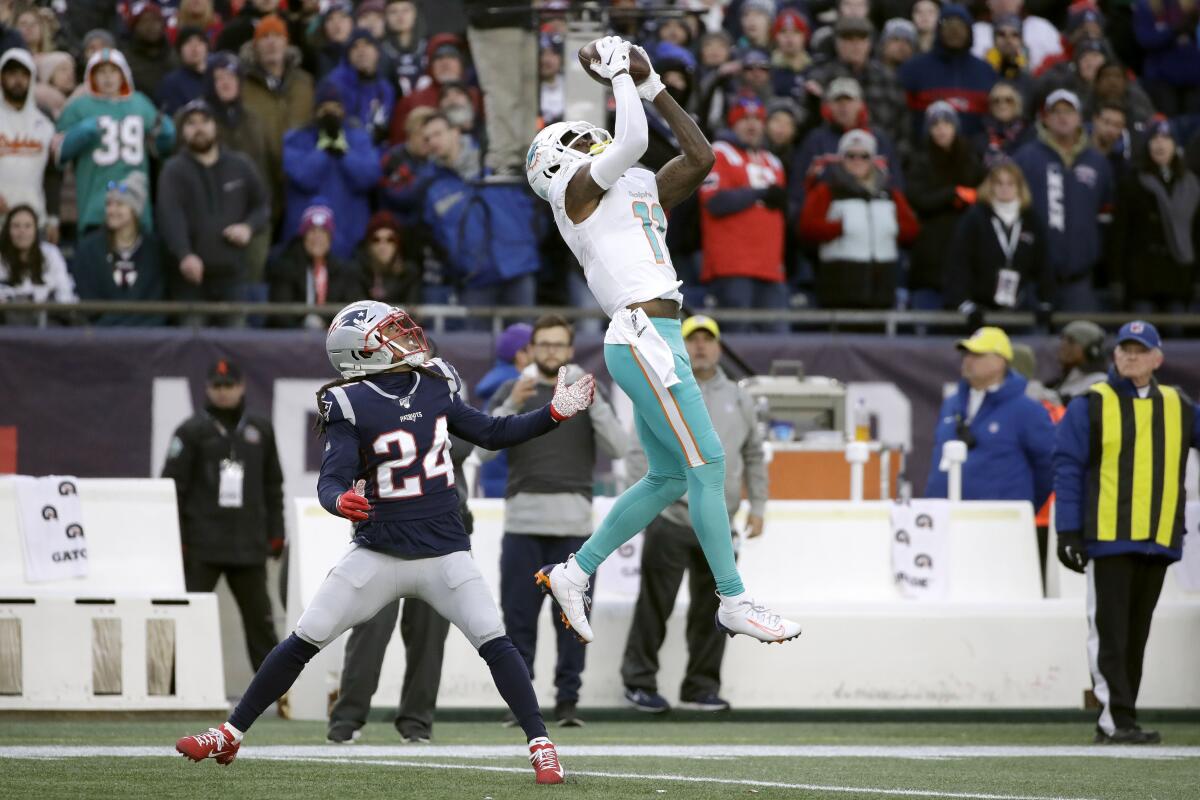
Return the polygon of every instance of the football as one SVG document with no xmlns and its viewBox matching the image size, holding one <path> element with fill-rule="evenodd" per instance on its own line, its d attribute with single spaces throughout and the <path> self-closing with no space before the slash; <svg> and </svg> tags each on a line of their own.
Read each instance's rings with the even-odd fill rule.
<svg viewBox="0 0 1200 800">
<path fill-rule="evenodd" d="M 585 73 L 594 80 L 605 85 L 609 85 L 610 81 L 603 78 L 590 68 L 591 62 L 599 60 L 596 47 L 597 39 L 587 44 L 578 51 L 578 59 Z M 630 74 L 636 84 L 640 84 L 650 75 L 651 66 L 648 61 L 638 49 L 630 49 Z"/>
</svg>

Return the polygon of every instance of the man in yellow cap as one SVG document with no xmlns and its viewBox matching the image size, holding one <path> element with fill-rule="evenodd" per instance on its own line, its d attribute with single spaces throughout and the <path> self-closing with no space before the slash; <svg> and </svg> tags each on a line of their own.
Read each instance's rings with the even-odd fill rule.
<svg viewBox="0 0 1200 800">
<path fill-rule="evenodd" d="M 686 496 L 664 509 L 645 529 L 640 587 L 622 664 L 626 703 L 642 711 L 661 714 L 671 706 L 657 691 L 658 654 L 665 637 L 667 623 L 686 570 L 689 575 L 690 604 L 686 626 L 689 657 L 679 695 L 680 707 L 699 711 L 724 711 L 730 704 L 719 696 L 720 670 L 726 639 L 713 623 L 719 603 L 715 581 L 692 527 Z M 699 315 L 684 319 L 680 330 L 702 398 L 725 452 L 725 503 L 731 520 L 739 506 L 744 488 L 750 505 L 745 534 L 749 539 L 762 535 L 768 488 L 767 472 L 752 397 L 720 369 L 720 330 L 715 320 Z M 638 446 L 625 457 L 630 479 L 640 478 L 647 468 L 646 455 Z"/>
<path fill-rule="evenodd" d="M 936 430 L 932 467 L 926 486 L 925 497 L 947 497 L 947 473 L 938 468 L 945 442 L 956 439 L 964 441 L 969 450 L 962 472 L 962 500 L 1027 500 L 1039 509 L 1049 496 L 1053 484 L 1052 461 L 1054 442 L 1054 428 L 1047 411 L 1040 403 L 1026 396 L 1027 380 L 1010 369 L 1014 350 L 1005 331 L 995 327 L 984 327 L 956 345 L 962 353 L 962 377 L 956 391 L 943 402 Z"/>
</svg>

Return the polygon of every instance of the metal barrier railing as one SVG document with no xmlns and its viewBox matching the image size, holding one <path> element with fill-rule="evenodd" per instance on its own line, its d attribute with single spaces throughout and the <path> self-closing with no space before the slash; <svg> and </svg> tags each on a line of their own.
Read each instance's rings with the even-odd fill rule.
<svg viewBox="0 0 1200 800">
<path fill-rule="evenodd" d="M 89 325 L 92 315 L 111 314 L 166 316 L 185 326 L 202 327 L 201 317 L 251 317 L 259 319 L 298 319 L 312 314 L 330 319 L 342 306 L 337 304 L 313 305 L 285 303 L 137 301 L 81 301 L 69 304 L 22 302 L 0 303 L 0 317 L 12 324 L 12 315 L 36 315 L 35 326 L 46 327 L 50 324 Z M 702 310 L 720 323 L 741 323 L 771 325 L 782 323 L 800 332 L 843 331 L 883 333 L 889 337 L 910 332 L 961 332 L 966 326 L 966 315 L 951 311 L 815 309 L 766 310 L 760 309 L 713 309 Z M 451 321 L 488 320 L 487 328 L 498 334 L 509 321 L 532 320 L 545 313 L 555 313 L 573 321 L 608 318 L 598 309 L 557 306 L 505 306 L 467 307 L 455 305 L 421 305 L 408 310 L 432 332 L 444 332 Z M 1050 323 L 1056 328 L 1076 319 L 1088 319 L 1113 330 L 1131 319 L 1140 318 L 1159 325 L 1186 330 L 1200 330 L 1200 314 L 1137 314 L 1121 312 L 1054 312 Z M 995 312 L 986 314 L 986 323 L 1017 331 L 1037 329 L 1035 317 L 1031 312 Z"/>
</svg>

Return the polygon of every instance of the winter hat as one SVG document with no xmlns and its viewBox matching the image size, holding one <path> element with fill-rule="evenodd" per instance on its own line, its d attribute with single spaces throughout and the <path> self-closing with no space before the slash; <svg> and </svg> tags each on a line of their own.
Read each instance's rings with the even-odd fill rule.
<svg viewBox="0 0 1200 800">
<path fill-rule="evenodd" d="M 1152 139 L 1159 136 L 1164 136 L 1174 140 L 1174 136 L 1170 122 L 1167 117 L 1161 114 L 1156 114 L 1147 121 L 1145 132 L 1145 136 L 1147 143 Z"/>
<path fill-rule="evenodd" d="M 190 101 L 178 109 L 174 117 L 174 123 L 177 129 L 181 128 L 186 121 L 192 114 L 199 113 L 213 119 L 214 115 L 212 108 L 207 101 L 202 98 L 197 98 Z"/>
<path fill-rule="evenodd" d="M 771 0 L 745 0 L 742 5 L 740 11 L 740 15 L 744 15 L 751 11 L 757 11 L 764 14 L 769 17 L 774 18 L 776 13 L 775 1 Z"/>
<path fill-rule="evenodd" d="M 366 41 L 378 49 L 378 43 L 373 35 L 368 29 L 361 27 L 355 27 L 346 43 L 346 48 L 347 52 L 355 46 L 359 41 Z"/>
<path fill-rule="evenodd" d="M 957 18 L 963 21 L 969 27 L 972 25 L 973 17 L 965 6 L 957 3 L 948 3 L 942 6 L 939 18 L 939 24 L 940 24 L 951 18 Z"/>
<path fill-rule="evenodd" d="M 318 108 L 325 103 L 332 102 L 344 105 L 344 101 L 341 89 L 336 81 L 326 78 L 317 87 L 314 99 L 314 108 Z"/>
<path fill-rule="evenodd" d="M 349 0 L 328 0 L 328 3 L 323 2 L 320 17 L 322 23 L 329 17 L 335 13 L 343 13 L 349 16 L 353 16 L 354 12 L 354 4 Z"/>
<path fill-rule="evenodd" d="M 334 233 L 334 215 L 332 209 L 316 199 L 313 204 L 306 208 L 301 218 L 298 230 L 299 235 L 303 236 L 313 227 L 325 229 L 331 237 Z"/>
<path fill-rule="evenodd" d="M 357 19 L 367 14 L 372 12 L 381 14 L 385 14 L 385 3 L 381 0 L 363 0 L 358 6 L 355 12 L 355 18 Z"/>
<path fill-rule="evenodd" d="M 562 56 L 564 47 L 564 38 L 562 34 L 554 31 L 543 31 L 539 36 L 539 50 L 552 50 Z"/>
<path fill-rule="evenodd" d="M 515 357 L 516 353 L 528 345 L 531 339 L 533 330 L 531 325 L 524 323 L 516 323 L 507 327 L 498 337 L 495 351 L 497 359 L 507 362 L 512 362 Z"/>
<path fill-rule="evenodd" d="M 275 14 L 269 14 L 260 19 L 255 26 L 253 38 L 256 41 L 269 35 L 277 35 L 288 39 L 288 33 L 286 24 L 281 17 Z"/>
<path fill-rule="evenodd" d="M 142 17 L 149 15 L 152 16 L 157 16 L 160 20 L 163 19 L 163 11 L 157 2 L 143 2 L 134 5 L 131 11 L 130 20 L 130 26 L 136 26 Z"/>
<path fill-rule="evenodd" d="M 222 51 L 214 54 L 209 57 L 207 64 L 208 71 L 211 72 L 215 70 L 227 70 L 241 76 L 241 67 L 239 58 L 231 53 Z"/>
<path fill-rule="evenodd" d="M 1103 28 L 1105 24 L 1105 16 L 1096 5 L 1090 2 L 1078 2 L 1071 5 L 1068 10 L 1066 30 L 1068 35 L 1072 34 L 1088 22 L 1093 22 Z"/>
<path fill-rule="evenodd" d="M 894 18 L 887 21 L 884 27 L 880 39 L 880 43 L 885 42 L 891 39 L 901 39 L 907 41 L 915 47 L 918 41 L 918 33 L 914 23 L 906 19 L 900 18 Z"/>
<path fill-rule="evenodd" d="M 106 48 L 113 48 L 116 44 L 115 38 L 111 32 L 105 29 L 96 28 L 90 31 L 84 36 L 81 47 L 82 51 L 86 51 L 92 43 L 98 41 Z"/>
<path fill-rule="evenodd" d="M 949 103 L 945 101 L 936 101 L 927 108 L 925 114 L 925 128 L 927 132 L 938 121 L 948 121 L 953 125 L 957 132 L 960 128 L 960 121 L 958 113 L 954 107 Z"/>
<path fill-rule="evenodd" d="M 873 34 L 874 28 L 871 22 L 865 18 L 851 17 L 840 17 L 833 26 L 834 36 L 840 38 L 865 37 L 869 37 Z"/>
<path fill-rule="evenodd" d="M 867 131 L 860 129 L 854 129 L 843 134 L 838 143 L 837 153 L 840 157 L 853 149 L 865 151 L 873 159 L 877 152 L 877 142 L 875 137 Z"/>
<path fill-rule="evenodd" d="M 399 241 L 401 234 L 401 230 L 399 224 L 393 215 L 389 212 L 385 210 L 381 210 L 372 215 L 369 221 L 366 229 L 365 238 L 369 241 L 377 231 L 386 229 L 394 233 Z"/>
<path fill-rule="evenodd" d="M 766 109 L 757 97 L 751 95 L 736 98 L 731 105 L 727 113 L 727 124 L 731 127 L 747 116 L 752 116 L 762 120 L 766 120 Z"/>
<path fill-rule="evenodd" d="M 807 40 L 810 34 L 810 26 L 804 15 L 794 8 L 785 8 L 779 12 L 772 27 L 772 38 L 777 37 L 781 31 L 798 31 L 804 34 Z"/>
<path fill-rule="evenodd" d="M 795 122 L 799 122 L 803 116 L 803 112 L 797 103 L 789 97 L 778 97 L 773 99 L 767 104 L 766 109 L 767 117 L 780 112 L 789 114 Z"/>
<path fill-rule="evenodd" d="M 993 19 L 992 24 L 994 30 L 1008 29 L 1017 31 L 1020 34 L 1023 30 L 1023 21 L 1018 15 L 1012 14 L 1005 14 Z"/>
<path fill-rule="evenodd" d="M 741 56 L 740 61 L 744 67 L 769 67 L 771 62 L 770 55 L 764 50 L 756 48 L 749 48 Z"/>
<path fill-rule="evenodd" d="M 145 174 L 139 171 L 134 171 L 120 181 L 110 181 L 107 188 L 106 199 L 124 203 L 130 207 L 135 217 L 140 218 L 144 210 L 147 199 L 147 179 Z"/>
<path fill-rule="evenodd" d="M 203 29 L 195 26 L 185 26 L 179 29 L 176 39 L 176 47 L 177 51 L 181 51 L 184 45 L 193 38 L 200 38 L 208 45 L 208 39 Z"/>
</svg>

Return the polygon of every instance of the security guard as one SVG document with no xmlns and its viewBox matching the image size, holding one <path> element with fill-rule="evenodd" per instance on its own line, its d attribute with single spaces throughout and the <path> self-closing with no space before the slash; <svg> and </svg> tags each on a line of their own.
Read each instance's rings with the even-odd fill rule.
<svg viewBox="0 0 1200 800">
<path fill-rule="evenodd" d="M 184 422 L 174 433 L 162 475 L 176 480 L 187 592 L 212 592 L 223 573 L 242 617 L 250 660 L 255 671 L 278 643 L 266 582 L 266 556 L 279 557 L 284 543 L 283 504 L 283 480 L 272 426 L 267 419 L 245 413 L 245 386 L 240 368 L 234 362 L 221 358 L 209 370 L 206 391 L 208 402 L 204 410 Z"/>
<path fill-rule="evenodd" d="M 1136 721 L 1136 701 L 1152 617 L 1169 564 L 1181 558 L 1184 532 L 1185 474 L 1189 449 L 1200 443 L 1197 409 L 1180 389 L 1159 384 L 1153 375 L 1164 361 L 1160 333 L 1149 322 L 1133 321 L 1120 328 L 1108 380 L 1092 385 L 1088 392 L 1072 400 L 1058 430 L 1054 461 L 1059 560 L 1069 569 L 1088 575 L 1089 657 L 1095 696 L 1102 706 L 1095 738 L 1096 743 L 1145 744 L 1161 742 L 1158 732 L 1140 728 Z"/>
</svg>

